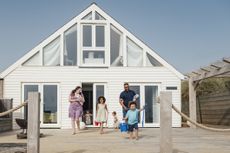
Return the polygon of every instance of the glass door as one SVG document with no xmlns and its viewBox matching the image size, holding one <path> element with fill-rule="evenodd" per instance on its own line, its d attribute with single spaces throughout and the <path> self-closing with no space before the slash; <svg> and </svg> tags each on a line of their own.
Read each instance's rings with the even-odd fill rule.
<svg viewBox="0 0 230 153">
<path fill-rule="evenodd" d="M 28 100 L 28 93 L 31 92 L 38 92 L 39 90 L 39 85 L 33 84 L 31 84 L 27 83 L 29 84 L 24 84 L 23 86 L 23 90 L 22 97 L 23 97 L 22 99 L 23 103 L 24 101 Z M 27 105 L 25 106 L 23 112 L 24 110 L 24 119 L 27 120 L 28 110 L 28 106 Z"/>
<path fill-rule="evenodd" d="M 134 91 L 135 91 L 135 93 L 139 95 L 139 98 L 137 100 L 137 108 L 139 109 L 145 106 L 145 110 L 139 113 L 139 126 L 142 127 L 159 127 L 160 113 L 159 111 L 160 107 L 156 100 L 160 90 L 160 84 L 148 83 L 130 83 L 130 89 Z"/>
<path fill-rule="evenodd" d="M 106 83 L 94 83 L 93 86 L 93 106 L 94 104 L 93 111 L 93 117 L 95 120 L 96 116 L 96 111 L 97 101 L 100 96 L 105 96 L 103 97 L 107 98 L 106 93 Z"/>
<path fill-rule="evenodd" d="M 40 92 L 41 100 L 40 109 L 40 113 L 41 127 L 59 127 L 59 117 L 58 113 L 60 108 L 58 105 L 59 105 L 59 88 L 58 84 L 48 83 L 23 83 L 22 88 L 23 93 L 22 94 L 22 100 L 24 101 L 28 99 L 28 93 L 31 92 Z M 27 119 L 28 112 L 27 107 L 25 107 L 24 112 L 24 118 Z"/>
<path fill-rule="evenodd" d="M 44 126 L 49 125 L 57 125 L 58 123 L 58 85 L 54 84 L 43 84 L 42 104 L 41 110 L 42 116 L 41 121 L 42 119 L 42 125 Z"/>
<path fill-rule="evenodd" d="M 157 97 L 159 94 L 159 90 L 157 85 L 144 85 L 144 95 L 145 100 L 144 101 L 145 105 L 145 109 L 143 115 L 144 123 L 145 127 L 151 126 L 159 126 L 160 116 L 160 105 L 161 104 L 157 103 Z"/>
</svg>

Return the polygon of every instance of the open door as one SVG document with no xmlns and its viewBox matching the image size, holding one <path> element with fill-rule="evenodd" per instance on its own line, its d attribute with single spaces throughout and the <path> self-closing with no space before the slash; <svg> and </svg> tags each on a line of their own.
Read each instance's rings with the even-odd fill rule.
<svg viewBox="0 0 230 153">
<path fill-rule="evenodd" d="M 96 110 L 98 97 L 103 96 L 106 98 L 107 98 L 106 93 L 106 84 L 104 83 L 94 83 L 93 86 L 93 97 L 94 109 L 94 113 L 93 115 L 95 119 L 96 117 Z"/>
</svg>

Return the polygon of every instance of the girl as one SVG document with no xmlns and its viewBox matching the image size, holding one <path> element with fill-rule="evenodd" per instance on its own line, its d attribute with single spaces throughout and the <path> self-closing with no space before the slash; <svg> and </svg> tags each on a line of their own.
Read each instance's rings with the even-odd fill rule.
<svg viewBox="0 0 230 153">
<path fill-rule="evenodd" d="M 80 117 L 82 117 L 83 113 L 83 104 L 85 101 L 83 93 L 82 95 L 82 90 L 80 86 L 78 86 L 73 90 L 71 92 L 69 98 L 70 105 L 69 108 L 69 117 L 71 118 L 73 131 L 73 135 L 76 134 L 75 123 L 76 122 L 78 130 L 80 130 Z"/>
<path fill-rule="evenodd" d="M 103 128 L 103 124 L 106 123 L 107 123 L 108 115 L 108 111 L 106 103 L 105 105 L 106 100 L 104 96 L 100 96 L 98 99 L 97 109 L 96 116 L 96 123 L 97 121 L 100 125 L 100 134 L 103 134 L 104 133 Z"/>
</svg>

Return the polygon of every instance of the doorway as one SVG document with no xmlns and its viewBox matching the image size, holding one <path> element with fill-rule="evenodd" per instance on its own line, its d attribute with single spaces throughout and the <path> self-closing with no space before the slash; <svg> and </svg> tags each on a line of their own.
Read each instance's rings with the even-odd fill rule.
<svg viewBox="0 0 230 153">
<path fill-rule="evenodd" d="M 82 117 L 83 122 L 87 123 L 85 124 L 89 126 L 91 125 L 92 127 L 93 123 L 93 119 L 94 121 L 93 114 L 93 84 L 91 83 L 83 83 L 82 86 L 82 91 L 84 95 L 85 101 L 84 105 L 83 106 L 83 119 Z M 85 121 L 87 120 L 87 115 L 85 114 L 88 114 L 88 116 L 90 119 L 89 121 Z"/>
<path fill-rule="evenodd" d="M 97 100 L 99 96 L 105 96 L 106 98 L 106 83 L 82 83 L 82 90 L 85 98 L 85 102 L 83 106 L 83 119 L 82 117 L 83 122 L 85 122 L 88 127 L 94 126 L 94 121 L 96 117 L 96 108 Z M 89 120 L 90 117 L 90 122 Z M 87 119 L 88 117 L 88 121 Z"/>
</svg>

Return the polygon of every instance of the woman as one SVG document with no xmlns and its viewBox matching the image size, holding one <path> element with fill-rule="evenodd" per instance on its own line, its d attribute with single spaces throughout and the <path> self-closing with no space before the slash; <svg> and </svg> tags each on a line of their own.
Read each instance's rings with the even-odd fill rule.
<svg viewBox="0 0 230 153">
<path fill-rule="evenodd" d="M 79 86 L 78 86 L 73 90 L 71 92 L 69 98 L 70 105 L 69 108 L 69 116 L 71 119 L 73 131 L 73 135 L 76 134 L 75 123 L 76 122 L 78 130 L 80 130 L 80 117 L 82 117 L 83 113 L 83 104 L 85 101 L 84 96 L 82 92 L 82 88 Z"/>
</svg>

